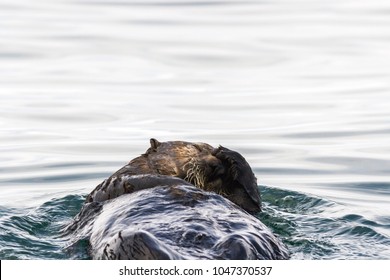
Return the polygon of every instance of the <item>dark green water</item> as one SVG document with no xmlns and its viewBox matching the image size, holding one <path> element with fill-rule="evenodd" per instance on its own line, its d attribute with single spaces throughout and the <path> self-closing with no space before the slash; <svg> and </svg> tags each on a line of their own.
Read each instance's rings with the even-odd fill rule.
<svg viewBox="0 0 390 280">
<path fill-rule="evenodd" d="M 264 211 L 257 217 L 276 233 L 288 247 L 293 259 L 390 259 L 390 239 L 386 234 L 390 229 L 390 216 L 383 217 L 382 224 L 354 213 L 337 215 L 336 213 L 345 206 L 332 201 L 311 196 L 296 192 L 261 186 L 263 198 Z M 78 212 L 84 202 L 85 196 L 81 195 L 69 195 L 53 199 L 33 208 L 0 208 L 1 219 L 0 224 L 0 259 L 88 259 L 88 242 L 79 241 L 77 245 L 69 249 L 70 242 L 69 238 L 62 235 L 62 230 Z"/>
</svg>

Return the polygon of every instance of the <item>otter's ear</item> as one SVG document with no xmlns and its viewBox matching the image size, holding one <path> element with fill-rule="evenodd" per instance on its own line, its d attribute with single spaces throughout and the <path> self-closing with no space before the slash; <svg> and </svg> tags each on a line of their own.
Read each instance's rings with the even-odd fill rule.
<svg viewBox="0 0 390 280">
<path fill-rule="evenodd" d="M 202 152 L 202 148 L 200 144 L 194 143 L 193 146 L 200 152 Z"/>
<path fill-rule="evenodd" d="M 153 138 L 151 138 L 150 141 L 151 148 L 154 150 L 158 148 L 161 144 L 159 141 Z"/>
</svg>

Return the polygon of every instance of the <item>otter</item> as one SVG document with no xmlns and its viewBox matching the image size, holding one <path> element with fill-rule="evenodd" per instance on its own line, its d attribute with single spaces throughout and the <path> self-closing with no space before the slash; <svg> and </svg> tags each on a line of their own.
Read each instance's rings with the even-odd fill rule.
<svg viewBox="0 0 390 280">
<path fill-rule="evenodd" d="M 126 193 L 111 199 L 86 203 L 67 230 L 74 235 L 74 245 L 80 240 L 89 239 L 89 253 L 92 259 L 107 259 L 150 260 L 183 259 L 289 259 L 288 251 L 278 238 L 259 220 L 228 199 L 218 194 L 201 189 L 180 178 L 171 176 L 150 174 L 126 175 L 126 185 L 133 188 L 133 193 Z"/>
<path fill-rule="evenodd" d="M 159 142 L 155 139 L 150 139 L 150 146 L 145 153 L 135 158 L 96 187 L 87 197 L 84 205 L 71 224 L 66 227 L 65 234 L 71 234 L 72 243 L 87 239 L 90 245 L 89 255 L 94 259 L 285 259 L 289 258 L 287 249 L 260 220 L 251 214 L 261 211 L 261 203 L 257 180 L 245 158 L 237 152 L 221 146 L 215 148 L 207 144 L 178 141 Z"/>
<path fill-rule="evenodd" d="M 96 187 L 87 197 L 86 202 L 100 202 L 109 199 L 115 198 L 125 193 L 130 193 L 141 188 L 149 188 L 148 179 L 142 186 L 134 187 L 126 180 L 129 176 L 142 174 L 163 175 L 180 178 L 204 190 L 214 192 L 227 198 L 250 213 L 259 212 L 261 209 L 261 200 L 256 178 L 244 157 L 237 152 L 233 151 L 221 146 L 215 148 L 205 143 L 194 143 L 182 141 L 176 141 L 160 142 L 153 138 L 150 141 L 150 146 L 145 153 L 135 158 Z"/>
</svg>

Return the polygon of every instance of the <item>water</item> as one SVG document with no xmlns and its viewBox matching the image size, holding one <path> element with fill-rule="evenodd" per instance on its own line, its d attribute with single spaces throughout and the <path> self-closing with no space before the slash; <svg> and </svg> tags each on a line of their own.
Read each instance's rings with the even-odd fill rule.
<svg viewBox="0 0 390 280">
<path fill-rule="evenodd" d="M 390 259 L 390 3 L 386 1 L 257 1 L 117 0 L 68 0 L 14 0 L 0 2 L 0 259 L 56 259 L 85 258 L 85 244 L 80 244 L 80 252 L 66 252 L 67 240 L 61 236 L 61 230 L 80 209 L 85 195 L 104 179 L 130 160 L 146 150 L 150 136 L 163 141 L 172 140 L 201 141 L 216 146 L 220 144 L 242 153 L 253 168 L 262 189 L 264 212 L 259 217 L 288 245 L 292 259 Z"/>
</svg>

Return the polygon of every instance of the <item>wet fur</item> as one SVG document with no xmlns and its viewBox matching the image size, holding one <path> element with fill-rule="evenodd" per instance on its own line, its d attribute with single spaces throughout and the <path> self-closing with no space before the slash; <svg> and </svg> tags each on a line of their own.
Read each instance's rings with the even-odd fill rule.
<svg viewBox="0 0 390 280">
<path fill-rule="evenodd" d="M 86 203 L 66 231 L 72 236 L 76 248 L 78 240 L 89 240 L 89 253 L 92 259 L 120 259 L 143 260 L 183 259 L 288 259 L 287 249 L 271 231 L 256 218 L 244 211 L 239 207 L 222 196 L 202 190 L 181 179 L 168 176 L 147 174 L 128 176 L 124 180 L 128 186 L 134 186 L 134 192 L 120 195 L 116 197 L 98 202 Z M 68 250 L 72 249 L 71 245 Z"/>
<path fill-rule="evenodd" d="M 238 153 L 221 146 L 216 148 L 204 143 L 194 143 L 179 141 L 161 142 L 151 138 L 149 150 L 131 161 L 97 186 L 88 196 L 82 209 L 65 231 L 72 236 L 73 244 L 77 244 L 78 240 L 90 240 L 90 254 L 93 259 L 288 259 L 288 252 L 284 245 L 256 218 L 248 214 L 244 209 L 250 212 L 260 212 L 261 201 L 256 178 L 246 160 Z"/>
<path fill-rule="evenodd" d="M 180 178 L 206 191 L 212 191 L 222 195 L 229 199 L 244 209 L 251 212 L 257 212 L 261 210 L 261 204 L 259 191 L 257 185 L 257 181 L 249 165 L 243 157 L 238 153 L 221 146 L 219 148 L 215 148 L 205 143 L 194 143 L 182 141 L 175 141 L 161 142 L 152 138 L 150 141 L 150 146 L 145 153 L 140 156 L 135 158 L 96 187 L 88 196 L 86 200 L 88 202 L 99 201 L 103 198 L 110 199 L 122 194 L 131 192 L 132 188 L 128 187 L 124 178 L 127 176 L 144 174 L 165 175 Z"/>
</svg>

